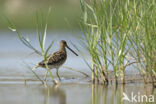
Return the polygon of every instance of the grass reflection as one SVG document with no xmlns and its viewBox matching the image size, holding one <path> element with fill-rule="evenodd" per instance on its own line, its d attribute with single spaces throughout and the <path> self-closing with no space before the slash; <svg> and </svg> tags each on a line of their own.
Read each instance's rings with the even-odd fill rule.
<svg viewBox="0 0 156 104">
<path fill-rule="evenodd" d="M 111 85 L 107 86 L 99 85 L 92 84 L 91 87 L 92 94 L 91 99 L 91 103 L 89 104 L 133 104 L 131 103 L 136 104 L 144 103 L 148 104 L 152 104 L 153 103 L 149 101 L 153 101 L 151 96 L 153 96 L 155 102 L 156 97 L 155 94 L 156 96 L 155 88 L 150 85 L 145 85 L 141 84 L 135 85 Z M 124 93 L 126 94 L 129 100 L 130 101 L 126 100 L 123 100 L 124 96 L 125 97 Z"/>
<path fill-rule="evenodd" d="M 92 93 L 91 104 L 124 104 L 123 99 L 122 101 L 123 95 L 123 93 L 125 89 L 124 85 L 120 86 L 113 85 L 109 86 L 97 85 L 92 84 Z"/>
</svg>

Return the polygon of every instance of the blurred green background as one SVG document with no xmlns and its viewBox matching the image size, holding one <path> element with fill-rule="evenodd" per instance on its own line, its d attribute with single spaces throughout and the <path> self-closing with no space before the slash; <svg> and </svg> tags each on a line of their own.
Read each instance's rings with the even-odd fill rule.
<svg viewBox="0 0 156 104">
<path fill-rule="evenodd" d="M 75 30 L 79 29 L 79 25 L 81 12 L 80 7 L 80 1 L 78 0 L 0 0 L 0 29 L 7 29 L 8 23 L 7 25 L 6 17 L 7 17 L 13 21 L 19 29 L 35 29 L 35 23 L 36 17 L 35 17 L 37 10 L 39 13 L 43 13 L 43 15 L 47 14 L 49 7 L 51 7 L 51 13 L 49 17 L 48 24 L 48 29 L 60 30 L 61 29 L 70 29 Z"/>
</svg>

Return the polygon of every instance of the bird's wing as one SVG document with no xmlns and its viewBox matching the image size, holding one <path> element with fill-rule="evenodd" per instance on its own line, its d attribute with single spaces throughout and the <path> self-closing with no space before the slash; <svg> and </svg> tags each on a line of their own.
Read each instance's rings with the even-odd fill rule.
<svg viewBox="0 0 156 104">
<path fill-rule="evenodd" d="M 66 59 L 66 54 L 64 52 L 60 51 L 59 51 L 57 52 L 56 52 L 52 54 L 47 57 L 48 62 L 47 65 L 54 65 L 60 62 L 61 61 Z M 38 64 L 42 66 L 45 65 L 45 60 L 42 61 Z"/>
</svg>

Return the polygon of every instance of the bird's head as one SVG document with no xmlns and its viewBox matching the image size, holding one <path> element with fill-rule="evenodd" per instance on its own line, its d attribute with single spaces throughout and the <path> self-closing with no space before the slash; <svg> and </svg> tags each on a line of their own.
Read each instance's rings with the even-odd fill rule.
<svg viewBox="0 0 156 104">
<path fill-rule="evenodd" d="M 79 55 L 73 51 L 67 44 L 68 43 L 64 40 L 61 40 L 60 43 L 60 47 L 63 49 L 66 47 L 77 56 Z"/>
<path fill-rule="evenodd" d="M 67 44 L 65 40 L 61 40 L 60 43 L 60 47 L 67 47 Z"/>
</svg>

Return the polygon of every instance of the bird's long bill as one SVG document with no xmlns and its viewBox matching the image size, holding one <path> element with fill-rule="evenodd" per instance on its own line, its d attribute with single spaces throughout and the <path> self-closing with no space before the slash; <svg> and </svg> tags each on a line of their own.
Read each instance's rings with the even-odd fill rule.
<svg viewBox="0 0 156 104">
<path fill-rule="evenodd" d="M 67 48 L 77 56 L 78 56 L 78 54 L 74 52 L 71 48 L 67 46 Z"/>
</svg>

